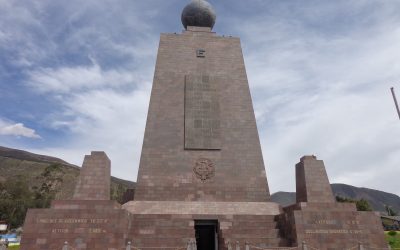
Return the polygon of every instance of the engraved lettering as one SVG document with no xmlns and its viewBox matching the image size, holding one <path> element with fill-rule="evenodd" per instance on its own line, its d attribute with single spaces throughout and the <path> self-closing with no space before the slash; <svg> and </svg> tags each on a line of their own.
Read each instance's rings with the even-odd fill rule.
<svg viewBox="0 0 400 250">
<path fill-rule="evenodd" d="M 361 223 L 359 221 L 355 220 L 351 220 L 347 221 L 347 224 L 352 225 L 358 225 Z"/>
<path fill-rule="evenodd" d="M 361 230 L 356 230 L 338 229 L 309 229 L 304 231 L 306 232 L 304 233 L 309 234 L 361 234 L 364 232 Z"/>
<path fill-rule="evenodd" d="M 96 234 L 101 233 L 104 231 L 100 228 L 89 228 L 89 233 Z"/>
<path fill-rule="evenodd" d="M 333 225 L 337 224 L 336 220 L 317 220 L 316 219 L 315 224 L 317 224 L 332 225 Z"/>
<path fill-rule="evenodd" d="M 67 233 L 70 231 L 67 229 L 52 229 L 52 231 L 50 232 L 55 233 Z"/>
<path fill-rule="evenodd" d="M 67 224 L 105 224 L 109 222 L 109 220 L 107 219 L 93 218 L 95 219 L 79 218 L 68 218 L 66 219 L 36 219 L 37 224 L 38 223 L 45 224 L 54 224 L 58 223 Z"/>
</svg>

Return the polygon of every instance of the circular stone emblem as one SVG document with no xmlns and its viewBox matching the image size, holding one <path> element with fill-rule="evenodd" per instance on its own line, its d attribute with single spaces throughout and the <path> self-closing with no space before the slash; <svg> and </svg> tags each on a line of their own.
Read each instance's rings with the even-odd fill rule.
<svg viewBox="0 0 400 250">
<path fill-rule="evenodd" d="M 212 178 L 214 175 L 215 170 L 214 168 L 214 164 L 211 160 L 204 158 L 199 158 L 195 163 L 193 170 L 197 178 L 204 182 L 205 181 L 208 179 Z"/>
</svg>

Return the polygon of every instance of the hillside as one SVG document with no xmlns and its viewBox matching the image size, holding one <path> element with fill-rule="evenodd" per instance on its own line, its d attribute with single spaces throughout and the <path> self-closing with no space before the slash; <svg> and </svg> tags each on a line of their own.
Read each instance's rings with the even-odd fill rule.
<svg viewBox="0 0 400 250">
<path fill-rule="evenodd" d="M 58 158 L 43 155 L 35 154 L 25 151 L 16 149 L 8 148 L 0 146 L 0 156 L 4 157 L 9 158 L 28 161 L 34 162 L 51 163 L 58 163 L 66 165 L 75 166 L 73 165 L 68 163 Z"/>
<path fill-rule="evenodd" d="M 375 211 L 380 211 L 385 212 L 385 205 L 389 206 L 395 211 L 400 212 L 400 197 L 394 194 L 384 192 L 372 189 L 356 187 L 350 185 L 342 184 L 331 184 L 332 189 L 335 195 L 335 196 L 339 196 L 354 199 L 356 200 L 363 199 L 367 200 Z M 271 200 L 285 206 L 295 203 L 296 197 L 295 192 L 278 192 L 271 195 Z"/>
<path fill-rule="evenodd" d="M 332 184 L 332 189 L 336 196 L 346 197 L 358 200 L 362 198 L 368 201 L 373 208 L 377 211 L 385 211 L 385 205 L 391 206 L 394 211 L 400 212 L 400 197 L 394 194 L 389 193 L 372 189 L 356 187 L 344 184 Z"/>
<path fill-rule="evenodd" d="M 0 146 L 0 182 L 5 182 L 8 180 L 26 182 L 30 188 L 41 186 L 41 176 L 47 167 L 53 164 L 57 164 L 60 165 L 63 172 L 62 177 L 61 186 L 56 194 L 56 199 L 68 199 L 72 197 L 77 179 L 80 169 L 80 167 L 70 164 L 63 160 L 53 157 L 35 154 L 25 151 L 3 147 Z M 115 200 L 121 201 L 123 195 L 128 188 L 133 189 L 136 183 L 112 177 L 111 180 L 111 198 Z"/>
</svg>

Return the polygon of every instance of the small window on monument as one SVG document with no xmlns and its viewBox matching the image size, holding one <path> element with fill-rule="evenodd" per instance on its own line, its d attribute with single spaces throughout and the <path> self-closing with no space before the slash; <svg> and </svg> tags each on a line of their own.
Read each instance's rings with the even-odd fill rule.
<svg viewBox="0 0 400 250">
<path fill-rule="evenodd" d="M 197 49 L 196 52 L 197 57 L 199 57 L 204 58 L 205 56 L 206 51 L 203 49 Z"/>
</svg>

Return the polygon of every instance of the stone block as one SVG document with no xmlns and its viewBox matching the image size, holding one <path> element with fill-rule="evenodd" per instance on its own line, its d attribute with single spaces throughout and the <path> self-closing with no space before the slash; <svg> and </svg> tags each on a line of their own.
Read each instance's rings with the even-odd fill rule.
<svg viewBox="0 0 400 250">
<path fill-rule="evenodd" d="M 78 180 L 73 197 L 73 199 L 78 200 L 110 200 L 110 191 L 111 163 L 107 155 L 103 152 L 92 152 L 91 155 L 86 155 L 82 166 Z"/>
<path fill-rule="evenodd" d="M 124 210 L 114 201 L 70 201 L 54 201 L 51 209 L 29 209 L 24 224 L 24 230 L 21 243 L 21 250 L 49 250 L 62 249 L 64 242 L 68 242 L 68 245 L 74 249 L 88 249 L 92 250 L 119 249 L 126 244 L 127 238 L 126 232 L 128 231 L 129 221 L 129 217 L 128 212 Z M 68 206 L 69 202 L 78 206 Z"/>
<path fill-rule="evenodd" d="M 340 203 L 336 202 L 332 192 L 323 161 L 319 160 L 314 156 L 304 156 L 296 166 L 296 198 L 298 203 L 284 208 L 284 213 L 278 216 L 279 225 L 283 235 L 291 246 L 301 246 L 302 242 L 306 242 L 309 248 L 322 250 L 341 249 L 352 249 L 360 243 L 366 247 L 383 249 L 387 247 L 380 217 L 373 212 L 358 212 L 354 203 Z"/>
<path fill-rule="evenodd" d="M 358 212 L 353 204 L 352 208 L 349 206 L 344 208 L 340 203 L 330 203 L 328 207 L 326 203 L 315 203 L 311 206 L 301 205 L 295 205 L 284 208 L 285 214 L 281 219 L 285 221 L 281 226 L 289 243 L 294 246 L 299 245 L 304 241 L 311 247 L 322 250 L 335 249 L 350 249 L 357 246 L 360 241 L 364 246 L 370 248 L 387 248 L 387 243 L 385 240 L 381 220 L 374 212 Z"/>
<path fill-rule="evenodd" d="M 335 202 L 335 200 L 329 181 L 325 168 L 324 164 L 322 160 L 317 160 L 316 156 L 305 156 L 301 158 L 300 162 L 296 164 L 296 198 L 297 202 L 306 202 L 331 203 Z"/>
</svg>

